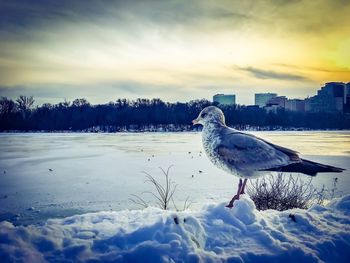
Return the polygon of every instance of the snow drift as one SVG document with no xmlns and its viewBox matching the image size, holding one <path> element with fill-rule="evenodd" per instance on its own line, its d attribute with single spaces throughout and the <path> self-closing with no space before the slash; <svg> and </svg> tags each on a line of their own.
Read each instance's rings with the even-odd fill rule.
<svg viewBox="0 0 350 263">
<path fill-rule="evenodd" d="M 8 222 L 0 222 L 0 254 L 1 262 L 96 262 L 256 262 L 346 262 L 350 257 L 350 194 L 325 206 L 315 205 L 308 210 L 295 209 L 282 212 L 271 210 L 257 211 L 251 199 L 247 196 L 236 202 L 233 209 L 226 209 L 223 204 L 210 204 L 196 212 L 190 211 L 174 212 L 151 208 L 142 210 L 92 213 L 74 216 L 63 219 L 50 219 L 44 225 L 15 226 Z"/>
</svg>

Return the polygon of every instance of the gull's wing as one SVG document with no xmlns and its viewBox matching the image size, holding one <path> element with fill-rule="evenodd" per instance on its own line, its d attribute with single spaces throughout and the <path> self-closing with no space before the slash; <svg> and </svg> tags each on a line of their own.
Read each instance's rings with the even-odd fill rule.
<svg viewBox="0 0 350 263">
<path fill-rule="evenodd" d="M 253 137 L 256 139 L 264 142 L 271 146 L 277 150 L 280 151 L 285 154 L 288 155 L 291 161 L 300 162 L 301 160 L 297 151 L 287 148 L 271 143 L 261 138 L 255 136 L 251 134 L 245 134 L 245 135 Z M 243 132 L 242 134 L 244 134 Z"/>
<path fill-rule="evenodd" d="M 218 131 L 218 135 L 220 138 L 219 143 L 216 145 L 215 150 L 220 157 L 227 165 L 232 166 L 239 170 L 255 170 L 253 171 L 265 170 L 271 168 L 276 168 L 300 161 L 297 152 L 268 142 L 253 135 L 248 134 L 226 127 L 221 127 Z"/>
</svg>

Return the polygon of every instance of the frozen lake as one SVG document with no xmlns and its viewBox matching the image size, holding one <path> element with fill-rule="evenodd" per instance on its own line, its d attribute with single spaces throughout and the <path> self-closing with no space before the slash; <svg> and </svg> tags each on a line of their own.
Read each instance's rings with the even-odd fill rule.
<svg viewBox="0 0 350 263">
<path fill-rule="evenodd" d="M 133 209 L 139 207 L 129 200 L 132 194 L 139 194 L 152 188 L 145 182 L 144 171 L 161 180 L 164 179 L 158 167 L 166 169 L 171 165 L 170 176 L 178 185 L 175 198 L 180 204 L 188 197 L 193 203 L 191 208 L 197 208 L 208 202 L 228 201 L 236 190 L 237 178 L 222 171 L 212 165 L 203 152 L 200 133 L 123 133 L 109 134 L 67 133 L 51 133 L 16 134 L 0 134 L 0 220 L 8 220 L 18 224 L 37 223 L 48 218 L 68 216 L 73 214 L 104 210 Z M 350 131 L 324 131 L 316 132 L 295 131 L 291 132 L 250 132 L 256 135 L 277 144 L 300 151 L 301 157 L 348 169 L 343 174 L 319 174 L 312 182 L 320 188 L 323 184 L 330 186 L 333 178 L 338 177 L 339 182 L 338 189 L 344 193 L 350 193 Z"/>
</svg>

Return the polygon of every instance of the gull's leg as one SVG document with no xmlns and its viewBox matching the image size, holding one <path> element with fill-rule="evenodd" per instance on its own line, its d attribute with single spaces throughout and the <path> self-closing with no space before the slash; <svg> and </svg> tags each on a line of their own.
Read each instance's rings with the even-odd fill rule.
<svg viewBox="0 0 350 263">
<path fill-rule="evenodd" d="M 245 192 L 245 187 L 248 179 L 246 179 L 248 178 L 244 179 L 243 184 L 241 189 L 240 194 L 245 194 L 244 190 Z"/>
<path fill-rule="evenodd" d="M 231 208 L 233 207 L 233 204 L 235 200 L 239 200 L 239 196 L 242 190 L 243 182 L 242 184 L 242 179 L 239 179 L 239 182 L 237 194 L 234 196 L 233 197 L 229 203 L 230 204 L 226 205 L 226 207 Z"/>
</svg>

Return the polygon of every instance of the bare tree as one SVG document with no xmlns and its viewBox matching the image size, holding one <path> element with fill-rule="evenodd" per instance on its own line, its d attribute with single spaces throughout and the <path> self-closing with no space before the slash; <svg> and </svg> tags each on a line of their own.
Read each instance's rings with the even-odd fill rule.
<svg viewBox="0 0 350 263">
<path fill-rule="evenodd" d="M 77 107 L 88 106 L 91 104 L 84 98 L 78 98 L 80 99 L 76 99 L 72 102 L 72 106 Z"/>
<path fill-rule="evenodd" d="M 68 108 L 71 104 L 71 102 L 69 101 L 67 101 L 66 97 L 63 102 L 59 102 L 57 105 L 62 108 Z"/>
<path fill-rule="evenodd" d="M 16 107 L 15 103 L 11 100 L 6 97 L 1 97 L 0 102 L 0 115 L 3 115 L 11 113 L 11 112 L 15 111 Z"/>
<path fill-rule="evenodd" d="M 16 100 L 18 109 L 19 109 L 22 114 L 22 115 L 25 120 L 28 116 L 28 115 L 32 109 L 35 101 L 33 97 L 33 96 L 28 97 L 26 96 L 20 95 Z"/>
<path fill-rule="evenodd" d="M 18 105 L 19 110 L 24 111 L 31 110 L 33 106 L 35 101 L 33 97 L 33 96 L 28 97 L 26 96 L 20 95 L 16 100 L 16 101 Z"/>
</svg>

